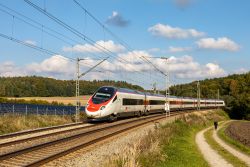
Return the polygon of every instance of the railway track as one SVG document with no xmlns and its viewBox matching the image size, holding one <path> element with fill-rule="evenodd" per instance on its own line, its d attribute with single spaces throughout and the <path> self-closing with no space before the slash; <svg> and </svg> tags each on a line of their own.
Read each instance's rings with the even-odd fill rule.
<svg viewBox="0 0 250 167">
<path fill-rule="evenodd" d="M 0 139 L 4 139 L 9 138 L 21 136 L 21 135 L 32 134 L 40 132 L 44 132 L 45 131 L 58 129 L 63 128 L 77 126 L 82 124 L 84 123 L 70 123 L 72 124 L 68 124 L 56 126 L 41 128 L 36 128 L 38 129 L 24 131 L 12 133 L 4 135 L 0 135 Z"/>
<path fill-rule="evenodd" d="M 121 133 L 140 126 L 153 122 L 157 121 L 166 117 L 167 116 L 160 114 L 162 115 L 152 115 L 145 117 L 129 119 L 130 120 L 124 120 L 108 124 L 99 124 L 78 128 L 72 129 L 68 131 L 67 130 L 39 136 L 28 138 L 24 140 L 18 140 L 7 143 L 0 145 L 0 166 L 37 166 L 41 165 L 58 158 L 75 151 L 86 147 L 103 140 Z M 26 145 L 26 147 L 16 147 L 19 145 Z M 178 113 L 172 113 L 171 117 L 172 116 Z M 43 140 L 45 142 L 37 142 Z"/>
</svg>

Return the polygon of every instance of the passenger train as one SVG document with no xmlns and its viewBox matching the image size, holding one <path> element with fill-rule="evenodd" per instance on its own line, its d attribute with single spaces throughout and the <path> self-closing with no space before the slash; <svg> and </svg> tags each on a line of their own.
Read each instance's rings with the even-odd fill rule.
<svg viewBox="0 0 250 167">
<path fill-rule="evenodd" d="M 135 116 L 147 115 L 151 113 L 164 112 L 168 109 L 171 111 L 175 111 L 191 109 L 196 109 L 199 101 L 195 98 L 190 98 L 170 96 L 167 100 L 165 96 L 158 94 L 147 93 L 129 89 L 112 87 L 113 86 L 105 86 L 100 88 L 93 94 L 89 100 L 85 109 L 86 114 L 89 119 L 107 119 L 114 122 L 118 117 Z M 224 100 L 212 99 L 200 99 L 200 109 L 206 108 L 210 108 L 221 107 L 225 106 Z M 165 100 L 169 101 L 169 107 Z"/>
</svg>

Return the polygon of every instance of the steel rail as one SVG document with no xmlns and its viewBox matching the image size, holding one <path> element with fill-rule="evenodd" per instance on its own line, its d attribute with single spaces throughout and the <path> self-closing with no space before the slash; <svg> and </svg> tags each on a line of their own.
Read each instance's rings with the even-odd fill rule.
<svg viewBox="0 0 250 167">
<path fill-rule="evenodd" d="M 101 131 L 106 129 L 110 129 L 110 128 L 119 126 L 143 120 L 148 119 L 150 118 L 160 116 L 158 115 L 153 115 L 155 116 L 147 117 L 146 117 L 139 119 L 132 120 L 118 124 L 113 125 L 101 128 L 88 131 L 78 134 L 73 135 L 65 138 L 61 138 L 61 139 L 44 143 L 33 146 L 26 148 L 25 148 L 11 152 L 0 155 L 0 160 L 5 160 L 9 158 L 12 158 L 21 154 L 27 153 L 33 151 L 46 147 L 50 147 L 49 146 L 65 142 L 66 141 L 72 140 L 77 138 L 80 137 L 84 136 Z"/>
<path fill-rule="evenodd" d="M 49 133 L 36 136 L 26 138 L 17 140 L 10 141 L 8 142 L 0 143 L 0 148 L 3 147 L 4 147 L 16 144 L 20 144 L 25 142 L 34 140 L 39 139 L 46 138 L 44 137 L 49 137 L 62 134 L 64 133 L 78 131 L 83 130 L 89 128 L 95 128 L 93 127 L 104 125 L 102 124 L 97 124 L 93 125 L 81 127 L 79 127 L 72 129 L 68 129 L 56 132 Z M 81 125 L 80 123 L 79 125 Z M 65 128 L 64 126 L 63 128 Z"/>
<path fill-rule="evenodd" d="M 3 139 L 15 137 L 28 134 L 31 134 L 44 131 L 52 130 L 68 127 L 73 126 L 77 126 L 85 123 L 72 123 L 63 125 L 48 127 L 35 129 L 33 130 L 29 130 L 18 132 L 8 134 L 2 135 L 0 135 L 0 139 Z"/>
<path fill-rule="evenodd" d="M 158 116 L 161 118 L 158 118 L 137 124 L 133 126 L 131 126 L 127 128 L 117 131 L 116 131 L 113 133 L 106 135 L 103 136 L 86 143 L 81 144 L 77 146 L 63 151 L 58 153 L 51 156 L 45 157 L 45 158 L 31 163 L 26 166 L 29 167 L 33 167 L 40 166 L 47 163 L 51 161 L 59 158 L 68 154 L 89 146 L 101 141 L 127 131 L 141 126 L 152 122 L 160 120 L 164 118 L 166 118 L 166 116 Z"/>
</svg>

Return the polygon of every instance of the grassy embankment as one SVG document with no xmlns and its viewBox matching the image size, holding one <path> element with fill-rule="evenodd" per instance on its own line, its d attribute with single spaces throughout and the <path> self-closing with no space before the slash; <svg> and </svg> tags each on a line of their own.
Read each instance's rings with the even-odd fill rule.
<svg viewBox="0 0 250 167">
<path fill-rule="evenodd" d="M 204 134 L 206 135 L 204 135 L 207 142 L 210 146 L 226 160 L 234 166 L 243 167 L 247 167 L 247 165 L 236 157 L 230 153 L 222 147 L 214 140 L 212 136 L 213 132 L 213 129 L 209 130 Z"/>
<path fill-rule="evenodd" d="M 49 115 L 29 115 L 25 116 L 25 115 L 6 114 L 0 116 L 0 135 L 3 134 L 25 130 L 38 128 L 52 126 L 60 125 L 73 122 L 73 118 L 71 116 L 67 116 L 61 117 L 63 116 Z"/>
<path fill-rule="evenodd" d="M 225 126 L 221 128 L 218 132 L 219 137 L 231 146 L 240 151 L 249 155 L 250 157 L 250 148 L 244 145 L 238 141 L 235 140 L 231 138 L 225 134 L 225 130 L 229 124 L 226 124 Z"/>
<path fill-rule="evenodd" d="M 132 146 L 127 147 L 122 154 L 115 155 L 109 159 L 106 166 L 141 166 L 146 167 L 163 166 L 180 167 L 197 166 L 201 166 L 205 167 L 209 165 L 207 163 L 203 158 L 195 142 L 195 136 L 197 132 L 204 128 L 209 126 L 213 124 L 214 119 L 220 120 L 224 120 L 228 119 L 227 115 L 222 110 L 218 110 L 215 112 L 207 112 L 192 114 L 188 114 L 177 120 L 175 122 L 162 125 L 157 129 L 149 133 L 143 138 Z"/>
<path fill-rule="evenodd" d="M 44 103 L 42 102 L 46 102 L 53 105 L 53 104 L 66 105 L 74 105 L 75 103 L 75 99 L 76 101 L 75 97 L 20 97 L 16 98 L 12 97 L 8 97 L 5 99 L 12 100 L 16 100 L 22 102 L 22 100 L 25 101 L 30 102 L 34 102 L 35 104 L 35 102 L 42 104 Z M 86 104 L 90 97 L 90 95 L 86 95 L 84 96 L 80 96 L 80 101 L 81 105 L 86 105 Z"/>
</svg>

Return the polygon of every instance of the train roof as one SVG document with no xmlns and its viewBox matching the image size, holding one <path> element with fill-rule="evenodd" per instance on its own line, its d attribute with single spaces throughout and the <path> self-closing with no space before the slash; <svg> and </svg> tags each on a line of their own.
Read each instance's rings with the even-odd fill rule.
<svg viewBox="0 0 250 167">
<path fill-rule="evenodd" d="M 121 88 L 113 86 L 102 86 L 105 87 L 111 87 L 115 88 L 118 92 L 127 93 L 129 93 L 141 95 L 145 95 L 145 94 L 149 96 L 162 97 L 167 97 L 164 95 L 160 94 L 156 94 L 149 92 L 144 92 L 140 91 L 127 88 Z M 197 98 L 190 97 L 170 96 L 169 97 L 169 98 L 184 99 L 191 99 L 196 100 Z M 206 99 L 202 98 L 199 100 L 217 100 L 219 99 Z M 220 99 L 218 100 L 220 101 L 224 101 Z"/>
<path fill-rule="evenodd" d="M 118 92 L 129 93 L 137 94 L 141 95 L 145 95 L 145 94 L 149 96 L 162 97 L 166 97 L 164 95 L 151 93 L 149 92 L 144 92 L 136 90 L 125 88 L 117 88 L 117 89 Z"/>
<path fill-rule="evenodd" d="M 136 94 L 145 95 L 144 92 L 139 91 L 131 89 L 125 88 L 117 88 L 118 93 L 119 92 L 128 93 Z"/>
</svg>

